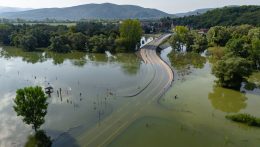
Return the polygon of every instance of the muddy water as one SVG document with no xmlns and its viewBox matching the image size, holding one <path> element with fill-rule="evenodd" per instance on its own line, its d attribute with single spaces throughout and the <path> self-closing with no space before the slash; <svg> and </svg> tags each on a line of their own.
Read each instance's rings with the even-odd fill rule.
<svg viewBox="0 0 260 147">
<path fill-rule="evenodd" d="M 74 138 L 89 128 L 117 109 L 121 105 L 127 102 L 129 99 L 120 98 L 118 94 L 127 94 L 137 90 L 137 84 L 141 88 L 148 79 L 143 78 L 147 71 L 146 66 L 139 60 L 135 54 L 119 54 L 109 57 L 104 54 L 87 54 L 80 52 L 74 52 L 67 54 L 59 54 L 45 51 L 33 52 L 24 52 L 20 49 L 7 47 L 1 47 L 0 50 L 0 136 L 0 146 L 22 146 L 27 140 L 27 136 L 33 133 L 31 126 L 26 125 L 22 122 L 21 117 L 17 117 L 12 107 L 16 90 L 28 86 L 34 86 L 38 85 L 44 88 L 50 84 L 54 89 L 54 92 L 48 100 L 49 104 L 47 116 L 45 118 L 46 122 L 42 127 L 46 132 L 54 141 L 54 146 L 67 145 L 67 146 L 78 145 Z M 58 94 L 61 89 L 62 95 Z"/>
<path fill-rule="evenodd" d="M 28 86 L 41 85 L 43 88 L 51 84 L 54 88 L 54 92 L 48 100 L 49 102 L 48 113 L 45 118 L 46 122 L 42 127 L 54 141 L 53 146 L 80 146 L 76 140 L 79 135 L 84 133 L 121 107 L 130 103 L 137 104 L 141 102 L 138 97 L 134 99 L 123 98 L 122 95 L 129 95 L 141 89 L 148 83 L 152 76 L 150 67 L 139 60 L 135 54 L 119 54 L 107 57 L 105 54 L 87 54 L 80 52 L 75 52 L 67 54 L 60 54 L 44 51 L 28 53 L 15 48 L 4 47 L 0 49 L 0 142 L 0 146 L 22 146 L 27 140 L 27 136 L 33 133 L 31 127 L 23 123 L 13 110 L 13 99 L 18 88 Z M 124 131 L 111 142 L 108 146 L 133 146 L 137 147 L 150 146 L 225 146 L 258 146 L 260 143 L 260 129 L 247 126 L 229 121 L 225 119 L 225 115 L 231 113 L 245 112 L 260 117 L 260 99 L 259 88 L 255 88 L 251 91 L 245 90 L 245 94 L 235 91 L 218 87 L 214 85 L 215 78 L 211 73 L 211 65 L 206 58 L 196 54 L 180 55 L 176 54 L 170 58 L 166 55 L 171 51 L 171 47 L 162 52 L 161 57 L 169 64 L 173 66 L 175 73 L 175 81 L 172 87 L 163 97 L 144 107 L 136 116 L 136 120 Z M 256 73 L 248 79 L 251 82 L 259 83 L 259 73 Z M 56 94 L 61 88 L 62 96 Z M 132 105 L 135 110 L 137 105 Z"/>
<path fill-rule="evenodd" d="M 154 147 L 161 146 L 167 147 L 178 146 L 211 146 L 215 147 L 224 146 L 245 146 L 256 147 L 260 145 L 260 128 L 250 127 L 242 124 L 235 123 L 225 119 L 225 114 L 242 113 L 248 113 L 260 118 L 260 97 L 259 88 L 256 88 L 252 91 L 245 91 L 245 93 L 218 87 L 214 84 L 215 77 L 211 73 L 211 65 L 206 58 L 199 56 L 190 54 L 184 55 L 175 55 L 170 59 L 165 59 L 166 55 L 161 56 L 167 61 L 171 61 L 171 64 L 175 70 L 175 81 L 172 88 L 152 107 L 147 108 L 146 112 L 126 129 L 123 133 L 116 138 L 110 145 L 114 147 L 127 146 L 143 147 L 144 146 Z M 259 74 L 255 73 L 249 79 L 255 83 L 259 82 Z M 169 53 L 170 47 L 162 53 Z"/>
</svg>

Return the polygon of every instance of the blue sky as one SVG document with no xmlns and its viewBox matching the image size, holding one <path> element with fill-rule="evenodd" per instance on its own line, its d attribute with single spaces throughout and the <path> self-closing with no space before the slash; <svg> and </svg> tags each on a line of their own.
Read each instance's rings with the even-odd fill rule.
<svg viewBox="0 0 260 147">
<path fill-rule="evenodd" d="M 186 12 L 189 11 L 201 8 L 209 8 L 220 7 L 228 5 L 260 5 L 260 0 L 0 0 L 0 5 L 3 6 L 17 7 L 30 8 L 56 7 L 65 7 L 78 5 L 82 4 L 93 3 L 104 3 L 106 2 L 118 4 L 130 4 L 137 5 L 148 8 L 156 8 L 163 11 L 170 13 Z"/>
</svg>

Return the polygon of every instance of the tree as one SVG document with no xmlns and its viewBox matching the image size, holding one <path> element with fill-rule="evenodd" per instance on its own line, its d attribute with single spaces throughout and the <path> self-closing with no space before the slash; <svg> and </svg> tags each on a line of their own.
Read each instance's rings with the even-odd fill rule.
<svg viewBox="0 0 260 147">
<path fill-rule="evenodd" d="M 69 43 L 68 45 L 69 41 L 64 35 L 59 35 L 61 36 L 55 36 L 51 38 L 51 44 L 49 48 L 51 49 L 49 50 L 52 50 L 56 52 L 66 53 L 71 51 L 71 49 Z"/>
<path fill-rule="evenodd" d="M 199 15 L 194 15 L 182 17 L 172 18 L 172 21 L 174 25 L 190 25 L 194 28 L 209 28 L 215 26 L 234 26 L 244 24 L 249 24 L 255 26 L 259 26 L 260 22 L 259 16 L 260 14 L 260 7 L 258 6 L 241 6 L 237 7 L 227 7 L 219 8 L 212 10 L 206 12 L 206 13 Z"/>
<path fill-rule="evenodd" d="M 103 35 L 95 35 L 88 40 L 88 45 L 87 47 L 89 52 L 91 52 L 104 53 L 106 49 L 106 37 Z"/>
<path fill-rule="evenodd" d="M 226 45 L 227 51 L 232 53 L 237 56 L 243 57 L 244 58 L 248 57 L 248 46 L 243 38 L 235 38 L 231 39 L 228 41 Z"/>
<path fill-rule="evenodd" d="M 127 19 L 129 20 L 124 20 L 120 26 L 119 30 L 120 32 L 120 37 L 118 41 L 117 41 L 119 45 L 123 45 L 125 47 L 126 51 L 135 51 L 135 48 L 138 42 L 140 41 L 142 33 L 142 29 L 140 21 L 136 20 Z M 121 39 L 123 42 L 120 43 Z"/>
<path fill-rule="evenodd" d="M 171 37 L 170 42 L 173 48 L 179 51 L 182 50 L 183 50 L 184 45 L 186 45 L 186 47 L 191 45 L 193 40 L 193 39 L 189 37 L 193 37 L 189 35 L 189 29 L 187 27 L 183 26 L 176 26 L 175 31 L 174 29 L 175 34 Z"/>
<path fill-rule="evenodd" d="M 205 36 L 198 33 L 197 31 L 193 30 L 190 31 L 188 28 L 189 27 L 181 26 L 176 26 L 175 30 L 173 31 L 175 32 L 173 36 L 171 37 L 170 42 L 171 46 L 178 51 L 184 50 L 183 49 L 184 45 L 186 47 L 186 51 L 193 51 L 198 53 L 204 51 L 207 47 L 207 40 Z"/>
<path fill-rule="evenodd" d="M 254 28 L 249 30 L 248 34 L 248 38 L 255 39 L 253 38 L 258 38 L 259 40 L 260 36 L 260 27 L 256 28 Z"/>
<path fill-rule="evenodd" d="M 24 36 L 22 34 L 18 33 L 12 33 L 10 36 L 11 43 L 9 43 L 13 46 L 19 47 L 20 45 L 20 39 Z"/>
<path fill-rule="evenodd" d="M 251 62 L 243 58 L 239 57 L 230 57 L 226 55 L 223 59 L 214 64 L 212 71 L 214 75 L 218 78 L 217 83 L 222 86 L 225 87 L 229 88 L 233 88 L 237 89 L 240 88 L 241 82 L 243 81 L 244 77 L 246 77 L 250 76 L 252 72 L 251 63 Z"/>
<path fill-rule="evenodd" d="M 231 33 L 232 38 L 242 38 L 244 36 L 248 35 L 249 31 L 254 27 L 250 25 L 241 25 L 239 26 L 235 26 L 229 27 L 229 29 Z"/>
<path fill-rule="evenodd" d="M 254 67 L 257 69 L 259 69 L 260 65 L 260 39 L 254 38 L 253 40 L 252 38 L 252 43 L 251 47 L 252 46 L 250 50 L 249 51 L 250 56 L 249 57 L 254 63 Z"/>
<path fill-rule="evenodd" d="M 32 35 L 25 35 L 21 37 L 19 41 L 20 41 L 20 44 L 21 48 L 22 48 L 27 51 L 34 51 L 36 49 L 37 43 L 37 39 Z"/>
<path fill-rule="evenodd" d="M 202 35 L 196 32 L 193 32 L 194 40 L 193 39 L 193 44 L 191 45 L 192 51 L 199 53 L 204 51 L 207 47 L 208 43 L 207 44 L 207 40 L 205 36 L 206 35 Z"/>
<path fill-rule="evenodd" d="M 46 25 L 40 24 L 36 25 L 35 25 L 31 27 L 30 31 L 27 31 L 31 34 L 37 39 L 37 47 L 48 47 L 50 44 L 51 33 L 52 33 L 54 29 L 53 28 L 55 27 Z"/>
<path fill-rule="evenodd" d="M 71 49 L 75 50 L 84 51 L 86 50 L 85 45 L 86 41 L 86 37 L 83 33 L 79 32 L 80 33 L 70 33 L 68 34 L 68 38 L 70 43 Z"/>
<path fill-rule="evenodd" d="M 86 47 L 89 52 L 105 53 L 103 52 L 107 51 L 113 51 L 114 45 L 114 38 L 108 37 L 106 35 L 100 34 L 102 35 L 95 35 L 89 39 L 87 44 Z"/>
<path fill-rule="evenodd" d="M 260 65 L 260 28 L 254 28 L 250 30 L 249 29 L 248 36 L 246 37 L 250 38 L 251 42 L 251 48 L 249 50 L 249 55 L 250 53 L 249 57 L 254 63 L 254 67 L 257 69 L 259 69 Z"/>
<path fill-rule="evenodd" d="M 226 27 L 218 26 L 214 26 L 216 27 L 211 27 L 207 34 L 207 39 L 210 46 L 215 46 L 213 45 L 221 46 L 225 46 L 228 41 L 231 37 L 231 36 L 227 28 Z"/>
<path fill-rule="evenodd" d="M 22 116 L 25 123 L 29 125 L 32 125 L 32 127 L 35 131 L 36 132 L 45 121 L 44 118 L 47 113 L 47 106 L 48 108 L 47 98 L 42 90 L 42 88 L 38 86 L 34 87 L 27 87 L 23 89 L 18 89 L 16 92 L 16 97 L 14 100 L 15 105 L 13 107 L 16 112 L 18 116 Z"/>
<path fill-rule="evenodd" d="M 9 35 L 10 37 L 13 27 L 10 25 L 4 24 L 0 24 L 0 42 L 6 45 L 9 45 L 10 44 L 10 40 Z"/>
<path fill-rule="evenodd" d="M 76 24 L 75 30 L 78 32 L 84 33 L 85 35 L 92 36 L 97 34 L 103 26 L 102 27 L 102 23 L 92 22 L 80 22 Z"/>
</svg>

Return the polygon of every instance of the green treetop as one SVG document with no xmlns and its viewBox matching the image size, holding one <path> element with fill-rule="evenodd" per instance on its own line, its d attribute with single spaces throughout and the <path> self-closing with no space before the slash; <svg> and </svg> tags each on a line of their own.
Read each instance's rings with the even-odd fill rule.
<svg viewBox="0 0 260 147">
<path fill-rule="evenodd" d="M 32 125 L 32 127 L 35 131 L 36 132 L 45 121 L 44 118 L 47 113 L 47 106 L 48 108 L 47 98 L 42 90 L 42 88 L 37 86 L 35 87 L 27 87 L 23 89 L 18 89 L 16 92 L 16 97 L 14 100 L 15 105 L 13 107 L 16 112 L 18 116 L 22 116 L 25 123 L 29 125 Z"/>
</svg>

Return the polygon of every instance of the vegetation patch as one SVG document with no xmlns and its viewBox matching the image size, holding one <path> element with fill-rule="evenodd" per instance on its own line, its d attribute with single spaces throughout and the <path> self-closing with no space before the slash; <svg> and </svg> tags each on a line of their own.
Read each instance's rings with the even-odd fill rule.
<svg viewBox="0 0 260 147">
<path fill-rule="evenodd" d="M 230 115 L 226 115 L 226 118 L 236 122 L 238 122 L 246 124 L 249 126 L 253 126 L 260 127 L 260 118 L 257 118 L 249 114 L 245 114 L 247 113 L 243 114 L 238 114 Z"/>
<path fill-rule="evenodd" d="M 210 55 L 211 55 L 213 59 L 219 60 L 222 59 L 223 55 L 224 57 L 225 52 L 223 51 L 225 51 L 225 47 L 215 46 L 214 47 L 210 47 L 207 49 L 209 54 Z"/>
</svg>

